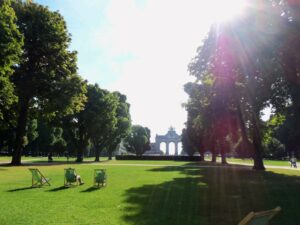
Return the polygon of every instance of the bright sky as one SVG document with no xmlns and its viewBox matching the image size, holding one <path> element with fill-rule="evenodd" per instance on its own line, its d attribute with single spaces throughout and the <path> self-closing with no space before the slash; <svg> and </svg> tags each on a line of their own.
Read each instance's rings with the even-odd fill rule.
<svg viewBox="0 0 300 225">
<path fill-rule="evenodd" d="M 188 75 L 187 66 L 191 59 L 195 56 L 197 47 L 199 46 L 213 19 L 219 19 L 233 14 L 232 10 L 236 9 L 231 4 L 228 8 L 228 2 L 232 2 L 236 7 L 241 0 L 227 0 L 226 5 L 219 0 L 111 0 L 36 0 L 37 2 L 48 6 L 53 10 L 59 10 L 67 22 L 69 31 L 72 35 L 72 48 L 78 52 L 80 75 L 91 83 L 98 83 L 101 87 L 112 91 L 117 90 L 126 95 L 131 106 L 132 123 L 150 127 L 153 141 L 156 134 L 165 134 L 171 125 L 175 127 L 176 131 L 180 134 L 186 120 L 186 113 L 181 104 L 187 101 L 187 96 L 183 90 L 183 85 L 194 78 Z"/>
</svg>

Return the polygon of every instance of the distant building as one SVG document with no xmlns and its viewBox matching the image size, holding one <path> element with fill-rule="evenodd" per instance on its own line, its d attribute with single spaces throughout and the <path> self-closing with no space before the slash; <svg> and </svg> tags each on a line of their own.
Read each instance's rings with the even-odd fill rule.
<svg viewBox="0 0 300 225">
<path fill-rule="evenodd" d="M 166 154 L 164 155 L 169 155 L 169 145 L 170 143 L 174 143 L 175 145 L 175 155 L 179 155 L 178 152 L 178 146 L 180 142 L 181 144 L 181 135 L 178 135 L 173 127 L 170 127 L 166 135 L 156 135 L 155 139 L 155 143 L 151 143 L 150 146 L 151 146 L 151 150 L 145 152 L 144 155 L 163 155 L 163 151 L 160 148 L 161 143 L 165 143 L 166 145 Z"/>
</svg>

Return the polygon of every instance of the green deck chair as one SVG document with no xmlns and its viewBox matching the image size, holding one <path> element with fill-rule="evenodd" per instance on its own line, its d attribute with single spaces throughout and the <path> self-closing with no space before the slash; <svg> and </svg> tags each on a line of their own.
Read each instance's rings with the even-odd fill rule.
<svg viewBox="0 0 300 225">
<path fill-rule="evenodd" d="M 37 168 L 29 168 L 30 171 L 32 175 L 32 187 L 43 187 L 41 186 L 46 185 L 50 186 L 49 180 L 51 179 L 45 177 Z"/>
<path fill-rule="evenodd" d="M 104 169 L 95 169 L 94 172 L 94 186 L 100 187 L 100 183 L 101 185 L 102 186 L 103 186 L 107 184 L 107 177 L 106 170 Z"/>
<path fill-rule="evenodd" d="M 75 174 L 75 169 L 73 168 L 67 168 L 63 170 L 65 171 L 64 181 L 64 186 L 70 186 L 74 184 L 75 183 L 77 184 L 78 182 L 77 181 L 76 172 Z"/>
<path fill-rule="evenodd" d="M 258 212 L 251 212 L 237 225 L 268 225 L 270 220 L 282 209 L 280 207 L 276 207 L 276 208 L 271 210 Z"/>
</svg>

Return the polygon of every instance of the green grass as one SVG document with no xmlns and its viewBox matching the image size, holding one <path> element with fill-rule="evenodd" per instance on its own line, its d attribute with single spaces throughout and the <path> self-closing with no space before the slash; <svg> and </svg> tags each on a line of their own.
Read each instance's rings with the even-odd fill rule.
<svg viewBox="0 0 300 225">
<path fill-rule="evenodd" d="M 11 157 L 4 156 L 0 156 L 0 162 L 4 162 L 12 160 L 11 159 Z"/>
<path fill-rule="evenodd" d="M 111 165 L 118 163 L 126 165 L 127 161 L 114 161 L 97 164 L 76 164 L 72 165 L 82 177 L 85 183 L 84 185 L 65 189 L 63 185 L 63 170 L 67 165 L 38 166 L 44 175 L 51 178 L 51 187 L 29 188 L 31 184 L 31 175 L 26 166 L 18 167 L 0 167 L 0 225 L 28 225 L 50 224 L 61 225 L 79 224 L 124 225 L 222 225 L 236 225 L 249 212 L 263 210 L 280 206 L 284 209 L 274 220 L 272 225 L 294 225 L 296 221 L 300 221 L 299 207 L 300 195 L 300 173 L 296 170 L 270 169 L 265 172 L 256 172 L 245 166 L 237 167 L 224 167 L 196 168 L 194 163 L 175 162 L 179 166 L 163 166 L 168 162 L 154 161 L 133 161 L 129 164 L 137 164 L 146 163 L 146 166 L 118 165 Z M 92 189 L 93 168 L 106 168 L 108 175 L 108 186 L 100 189 Z M 150 166 L 160 162 L 162 166 Z"/>
<path fill-rule="evenodd" d="M 34 161 L 41 160 L 45 159 L 46 161 L 46 157 L 27 157 L 23 156 L 22 159 L 22 161 Z M 0 156 L 0 162 L 11 162 L 12 157 L 10 156 Z"/>
<path fill-rule="evenodd" d="M 264 165 L 271 166 L 290 166 L 290 162 L 286 160 L 264 160 Z M 229 162 L 238 163 L 242 163 L 253 164 L 253 160 L 247 159 L 242 159 L 228 158 L 228 162 L 231 163 Z"/>
<path fill-rule="evenodd" d="M 22 156 L 22 162 L 48 162 L 48 157 L 40 157 Z M 12 158 L 11 156 L 0 156 L 0 162 L 10 162 Z M 56 162 L 67 162 L 67 158 L 65 157 L 53 157 L 53 160 Z M 70 162 L 74 162 L 76 158 L 74 157 L 70 157 L 69 160 Z M 88 161 L 92 161 L 95 159 L 93 158 L 86 158 L 83 160 Z M 107 160 L 107 157 L 103 157 L 105 158 L 101 158 L 101 160 Z"/>
</svg>

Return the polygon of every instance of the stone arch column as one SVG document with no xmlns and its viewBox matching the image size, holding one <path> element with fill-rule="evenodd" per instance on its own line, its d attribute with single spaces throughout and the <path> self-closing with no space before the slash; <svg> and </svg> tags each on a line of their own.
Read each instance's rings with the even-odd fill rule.
<svg viewBox="0 0 300 225">
<path fill-rule="evenodd" d="M 165 144 L 166 142 L 166 155 L 169 155 L 169 142 L 166 141 Z"/>
<path fill-rule="evenodd" d="M 178 153 L 178 142 L 175 142 L 175 154 L 177 157 Z"/>
<path fill-rule="evenodd" d="M 178 152 L 180 155 L 181 155 L 183 150 L 182 146 L 182 142 L 180 141 L 179 140 L 178 145 L 181 144 L 181 146 L 180 153 L 179 153 L 179 149 L 178 148 Z"/>
<path fill-rule="evenodd" d="M 156 147 L 156 150 L 160 151 L 161 149 L 160 150 L 161 141 L 156 141 L 156 142 L 155 145 L 156 143 L 155 149 Z"/>
</svg>

